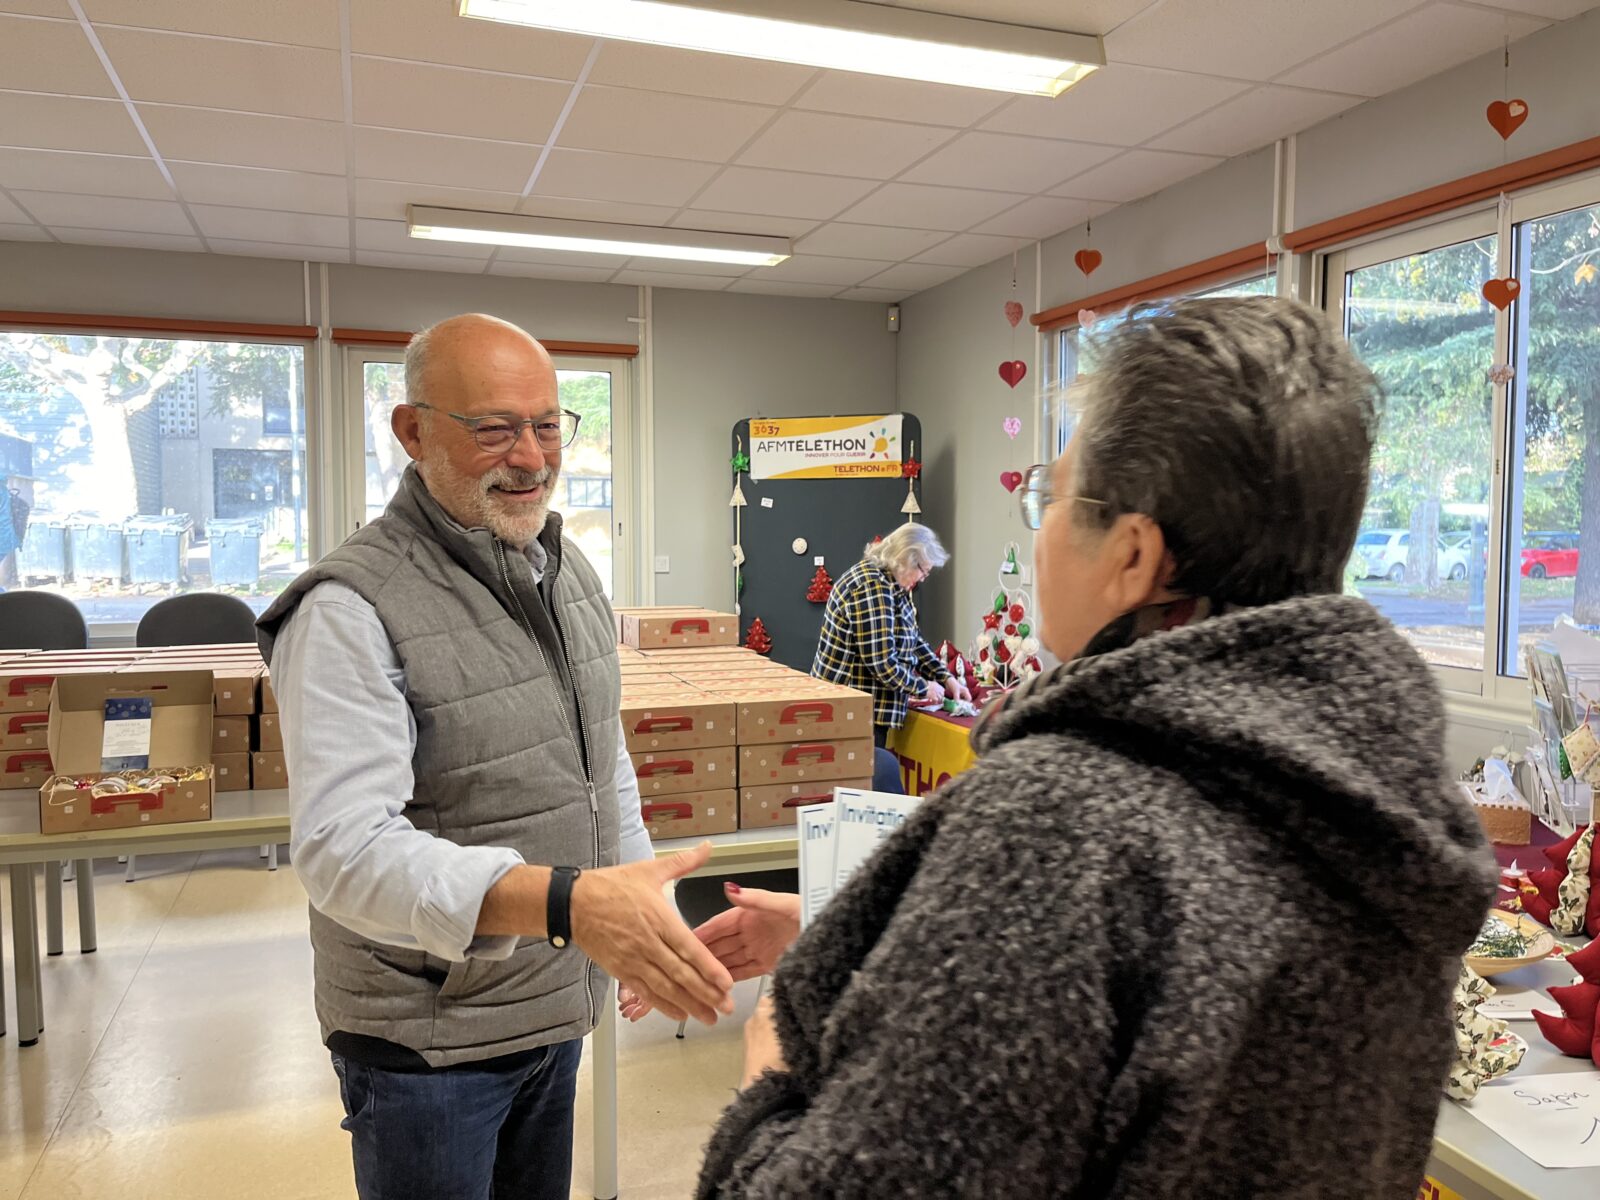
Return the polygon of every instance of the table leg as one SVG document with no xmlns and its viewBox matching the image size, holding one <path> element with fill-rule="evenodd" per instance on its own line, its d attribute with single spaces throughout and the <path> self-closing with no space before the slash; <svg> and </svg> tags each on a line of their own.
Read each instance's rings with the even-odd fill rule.
<svg viewBox="0 0 1600 1200">
<path fill-rule="evenodd" d="M 38 945 L 38 918 L 34 884 L 34 864 L 12 864 L 9 869 L 12 907 L 18 1037 L 20 1046 L 30 1046 L 36 1043 L 42 1028 L 42 1015 Z"/>
<path fill-rule="evenodd" d="M 45 882 L 46 933 L 47 955 L 60 956 L 63 952 L 63 925 L 61 864 L 54 862 L 43 863 Z"/>
<path fill-rule="evenodd" d="M 593 1082 L 594 1194 L 597 1200 L 614 1200 L 618 1195 L 618 1127 L 616 986 L 614 981 L 607 989 L 594 1035 L 592 1064 Z"/>
<path fill-rule="evenodd" d="M 277 844 L 273 844 L 269 847 L 268 862 L 268 867 L 269 871 L 277 871 L 279 864 L 279 849 Z"/>
<path fill-rule="evenodd" d="M 4 1036 L 6 1032 L 5 1017 L 5 992 L 3 962 L 3 957 L 0 957 L 0 1037 Z"/>
<path fill-rule="evenodd" d="M 81 954 L 93 953 L 97 948 L 97 921 L 95 903 L 93 860 L 79 860 L 74 864 L 76 880 Z"/>
</svg>

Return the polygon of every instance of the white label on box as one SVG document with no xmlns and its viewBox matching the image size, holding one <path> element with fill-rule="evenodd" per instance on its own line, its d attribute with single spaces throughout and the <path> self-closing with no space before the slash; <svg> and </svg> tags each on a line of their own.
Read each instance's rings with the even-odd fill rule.
<svg viewBox="0 0 1600 1200">
<path fill-rule="evenodd" d="M 819 555 L 814 557 L 814 566 L 824 566 L 824 556 Z"/>
<path fill-rule="evenodd" d="M 708 772 L 715 772 L 716 768 L 715 762 L 709 762 L 706 768 Z"/>
<path fill-rule="evenodd" d="M 760 500 L 761 507 L 768 508 L 773 508 L 773 500 L 769 497 L 765 497 Z"/>
<path fill-rule="evenodd" d="M 716 811 L 715 807 L 707 807 L 705 810 L 705 816 L 711 817 L 716 815 Z"/>
</svg>

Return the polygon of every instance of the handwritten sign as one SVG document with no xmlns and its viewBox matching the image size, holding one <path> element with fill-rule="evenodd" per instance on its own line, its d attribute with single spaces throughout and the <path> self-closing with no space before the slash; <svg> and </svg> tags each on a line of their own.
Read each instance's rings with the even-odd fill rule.
<svg viewBox="0 0 1600 1200">
<path fill-rule="evenodd" d="M 1548 987 L 1569 985 L 1580 981 L 1570 966 L 1563 961 L 1549 959 L 1494 977 L 1490 981 L 1496 993 L 1482 1002 L 1477 1009 L 1481 1014 L 1503 1020 L 1531 1020 L 1533 1012 L 1540 1011 L 1555 1016 L 1561 1016 L 1561 1008 L 1547 993 Z"/>
<path fill-rule="evenodd" d="M 1524 1077 L 1513 1075 L 1483 1087 L 1473 1101 L 1463 1105 L 1466 1111 L 1534 1161 L 1547 1168 L 1600 1168 L 1600 1073 L 1592 1070 Z"/>
</svg>

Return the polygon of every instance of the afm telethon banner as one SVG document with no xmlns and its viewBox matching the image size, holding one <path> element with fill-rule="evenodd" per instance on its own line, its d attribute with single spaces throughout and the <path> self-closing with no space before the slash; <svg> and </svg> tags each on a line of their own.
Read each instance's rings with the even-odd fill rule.
<svg viewBox="0 0 1600 1200">
<path fill-rule="evenodd" d="M 773 419 L 750 418 L 750 477 L 758 479 L 901 477 L 904 452 L 900 414 L 872 417 L 859 416 Z"/>
</svg>

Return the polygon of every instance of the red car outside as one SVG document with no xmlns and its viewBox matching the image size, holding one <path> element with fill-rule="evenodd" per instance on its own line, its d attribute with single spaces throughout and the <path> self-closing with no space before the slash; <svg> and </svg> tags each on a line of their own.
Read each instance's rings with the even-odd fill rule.
<svg viewBox="0 0 1600 1200">
<path fill-rule="evenodd" d="M 1539 532 L 1526 535 L 1522 552 L 1521 575 L 1533 579 L 1576 577 L 1578 564 L 1578 534 L 1562 532 Z"/>
</svg>

